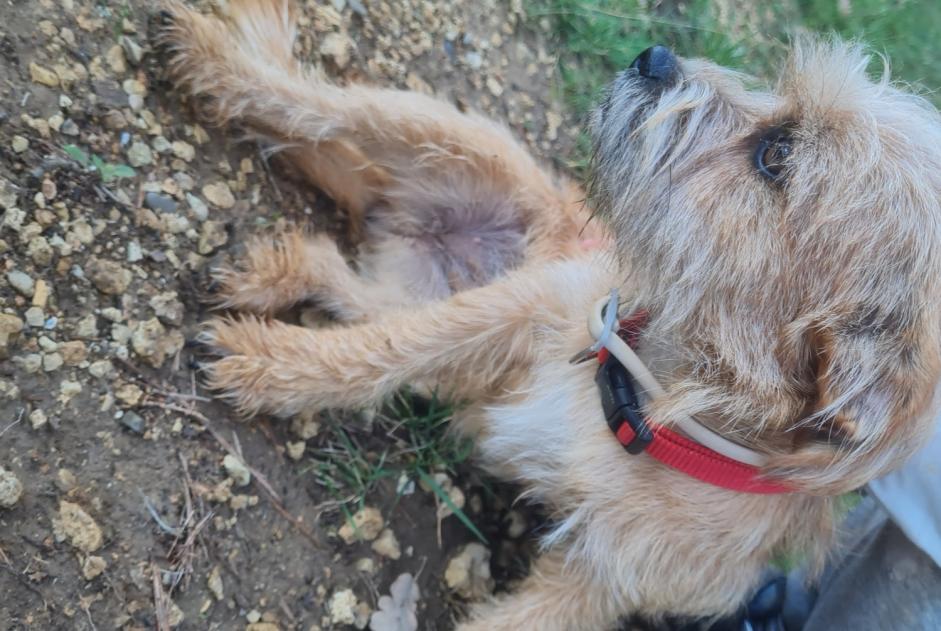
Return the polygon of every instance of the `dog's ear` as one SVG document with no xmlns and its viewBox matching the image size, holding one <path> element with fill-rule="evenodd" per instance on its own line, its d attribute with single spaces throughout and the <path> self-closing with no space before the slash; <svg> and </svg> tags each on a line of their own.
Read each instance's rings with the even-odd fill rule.
<svg viewBox="0 0 941 631">
<path fill-rule="evenodd" d="M 801 348 L 793 348 L 801 359 L 806 407 L 788 430 L 793 434 L 793 454 L 776 458 L 772 466 L 783 475 L 824 492 L 840 492 L 861 486 L 908 455 L 927 433 L 941 364 L 938 328 L 898 310 L 892 312 L 869 307 L 841 310 L 841 315 L 817 316 L 803 319 L 799 341 L 790 336 Z"/>
</svg>

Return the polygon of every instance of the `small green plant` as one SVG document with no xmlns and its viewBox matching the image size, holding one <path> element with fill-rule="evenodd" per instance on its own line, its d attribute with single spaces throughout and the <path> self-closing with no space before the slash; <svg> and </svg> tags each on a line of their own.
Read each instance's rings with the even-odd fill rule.
<svg viewBox="0 0 941 631">
<path fill-rule="evenodd" d="M 430 489 L 470 532 L 485 543 L 486 538 L 462 509 L 455 505 L 449 494 L 434 478 L 436 471 L 456 475 L 456 466 L 468 458 L 472 450 L 472 443 L 447 431 L 447 425 L 453 413 L 452 408 L 441 404 L 435 395 L 427 401 L 403 392 L 397 395 L 384 414 L 376 418 L 376 430 L 385 432 L 382 450 L 367 450 L 353 433 L 334 422 L 332 429 L 333 441 L 312 453 L 314 464 L 311 469 L 318 483 L 329 491 L 340 510 L 354 529 L 352 513 L 365 505 L 366 499 L 383 480 L 408 481 L 398 484 L 396 503 L 410 484 L 417 480 Z"/>
<path fill-rule="evenodd" d="M 70 144 L 62 148 L 65 153 L 87 170 L 93 171 L 99 173 L 103 183 L 108 183 L 125 178 L 133 178 L 136 174 L 135 170 L 130 166 L 123 164 L 108 163 L 101 159 L 98 155 L 92 154 L 90 155 L 78 146 Z"/>
</svg>

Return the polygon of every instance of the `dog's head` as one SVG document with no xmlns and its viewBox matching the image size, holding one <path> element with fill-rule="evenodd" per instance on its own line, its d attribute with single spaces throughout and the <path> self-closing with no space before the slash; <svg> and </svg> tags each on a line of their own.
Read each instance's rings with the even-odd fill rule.
<svg viewBox="0 0 941 631">
<path fill-rule="evenodd" d="M 774 452 L 771 470 L 812 491 L 831 493 L 857 487 L 907 457 L 929 430 L 941 355 L 941 116 L 922 99 L 865 76 L 869 59 L 856 46 L 805 41 L 796 46 L 775 91 L 749 90 L 750 79 L 703 61 L 678 59 L 665 47 L 650 48 L 616 79 L 593 120 L 595 154 L 594 194 L 601 210 L 610 217 L 627 280 L 625 291 L 655 315 L 649 332 L 682 353 L 679 370 L 654 414 L 689 413 Z"/>
</svg>

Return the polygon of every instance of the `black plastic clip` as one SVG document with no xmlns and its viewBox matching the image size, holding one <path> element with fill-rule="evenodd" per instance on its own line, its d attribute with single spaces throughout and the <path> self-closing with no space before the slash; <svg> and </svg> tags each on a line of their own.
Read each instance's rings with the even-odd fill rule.
<svg viewBox="0 0 941 631">
<path fill-rule="evenodd" d="M 623 445 L 627 452 L 634 455 L 642 453 L 653 441 L 655 435 L 644 419 L 640 411 L 640 404 L 633 386 L 631 376 L 624 366 L 614 356 L 609 356 L 597 371 L 595 379 L 600 391 L 605 416 L 611 431 L 618 435 L 622 426 L 627 423 L 633 431 L 634 437 L 629 443 Z"/>
</svg>

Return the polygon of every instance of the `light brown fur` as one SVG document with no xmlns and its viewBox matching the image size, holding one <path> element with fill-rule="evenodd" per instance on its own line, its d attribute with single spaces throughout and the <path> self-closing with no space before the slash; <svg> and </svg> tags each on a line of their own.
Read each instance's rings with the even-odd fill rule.
<svg viewBox="0 0 941 631">
<path fill-rule="evenodd" d="M 251 315 L 212 320 L 206 339 L 225 356 L 209 367 L 210 382 L 246 413 L 374 406 L 407 383 L 434 383 L 443 394 L 466 403 L 454 420 L 456 430 L 477 436 L 481 461 L 493 472 L 516 481 L 558 521 L 531 575 L 517 591 L 480 606 L 460 630 L 609 629 L 625 614 L 715 616 L 736 608 L 777 549 L 803 550 L 819 563 L 832 537 L 835 495 L 856 488 L 903 461 L 928 433 L 941 360 L 941 207 L 941 123 L 936 112 L 919 99 L 865 77 L 865 59 L 854 47 L 807 42 L 798 46 L 775 92 L 747 92 L 738 76 L 705 62 L 684 60 L 678 85 L 653 94 L 627 74 L 615 83 L 593 126 L 597 151 L 593 196 L 608 218 L 614 246 L 586 253 L 578 235 L 587 218 L 576 188 L 541 169 L 503 128 L 423 95 L 357 86 L 338 87 L 302 68 L 292 57 L 293 22 L 287 0 L 232 0 L 227 20 L 202 16 L 173 1 L 164 37 L 176 83 L 189 95 L 207 99 L 207 113 L 218 123 L 238 121 L 269 137 L 299 169 L 346 207 L 363 238 L 359 275 L 350 270 L 330 239 L 292 234 L 251 245 L 243 268 L 219 271 L 224 306 L 267 316 L 302 300 L 312 300 L 349 325 L 314 331 Z M 591 304 L 613 286 L 621 288 L 626 310 L 644 306 L 652 314 L 638 353 L 657 372 L 668 393 L 646 410 L 659 423 L 683 413 L 772 456 L 766 473 L 800 489 L 792 494 L 764 496 L 731 492 L 696 481 L 645 456 L 627 456 L 604 424 L 591 364 L 569 365 L 567 358 L 590 343 L 584 322 Z M 756 173 L 750 159 L 761 132 L 784 121 L 793 126 L 794 149 L 783 184 L 769 183 Z M 605 238 L 594 226 L 588 238 Z"/>
</svg>

